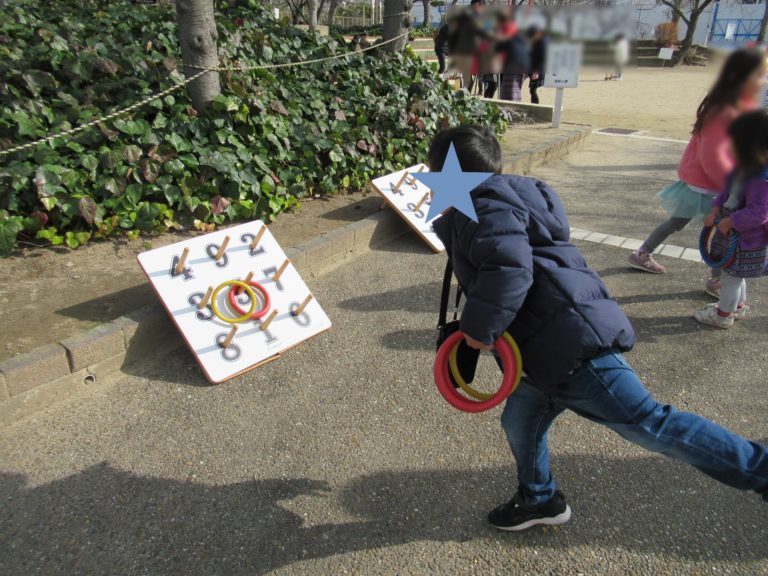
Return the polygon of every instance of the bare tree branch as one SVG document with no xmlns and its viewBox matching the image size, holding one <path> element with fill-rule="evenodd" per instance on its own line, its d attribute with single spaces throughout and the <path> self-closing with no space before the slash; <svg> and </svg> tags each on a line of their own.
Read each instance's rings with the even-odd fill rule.
<svg viewBox="0 0 768 576">
<path fill-rule="evenodd" d="M 690 24 L 690 20 L 677 4 L 680 2 L 676 2 L 668 0 L 661 0 L 661 3 L 667 6 L 672 9 L 675 14 L 688 25 Z"/>
</svg>

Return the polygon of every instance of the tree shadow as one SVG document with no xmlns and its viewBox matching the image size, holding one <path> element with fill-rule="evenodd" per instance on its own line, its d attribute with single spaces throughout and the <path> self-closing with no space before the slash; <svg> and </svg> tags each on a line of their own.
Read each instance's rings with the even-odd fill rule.
<svg viewBox="0 0 768 576">
<path fill-rule="evenodd" d="M 629 316 L 629 319 L 635 331 L 638 342 L 649 343 L 659 342 L 670 336 L 678 336 L 702 331 L 703 327 L 694 320 L 692 312 L 690 315 L 680 316 L 636 317 Z"/>
<path fill-rule="evenodd" d="M 523 534 L 497 534 L 484 525 L 484 512 L 508 497 L 514 484 L 512 469 L 389 471 L 359 476 L 332 494 L 324 482 L 308 478 L 257 480 L 227 485 L 206 485 L 193 482 L 136 476 L 103 463 L 62 479 L 29 488 L 20 474 L 0 474 L 5 511 L 0 521 L 0 536 L 5 545 L 4 564 L 8 574 L 184 574 L 190 576 L 216 574 L 260 574 L 304 560 L 422 541 L 492 540 L 511 546 L 565 549 L 587 546 L 618 548 L 641 554 L 668 554 L 692 560 L 746 561 L 768 557 L 764 533 L 747 527 L 766 524 L 768 509 L 752 496 L 722 487 L 695 472 L 656 456 L 633 459 L 570 455 L 553 459 L 575 511 L 573 524 L 557 532 L 534 529 Z M 308 511 L 311 519 L 329 509 L 340 508 L 343 517 L 357 516 L 356 520 L 335 522 L 331 517 L 310 523 L 292 509 Z M 333 499 L 334 503 L 313 504 L 313 498 Z"/>
<path fill-rule="evenodd" d="M 366 312 L 375 311 L 435 312 L 435 323 L 439 308 L 442 283 L 435 281 L 411 286 L 399 289 L 347 299 L 339 303 L 339 307 L 343 309 Z"/>
</svg>

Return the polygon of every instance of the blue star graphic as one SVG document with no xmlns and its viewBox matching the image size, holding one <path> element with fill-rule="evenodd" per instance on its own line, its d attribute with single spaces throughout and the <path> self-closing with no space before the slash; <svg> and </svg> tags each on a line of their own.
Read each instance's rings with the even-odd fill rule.
<svg viewBox="0 0 768 576">
<path fill-rule="evenodd" d="M 445 160 L 442 172 L 416 173 L 412 175 L 434 193 L 427 217 L 427 221 L 431 220 L 441 214 L 444 210 L 453 207 L 474 221 L 479 222 L 472 201 L 470 192 L 483 182 L 493 175 L 493 173 L 463 172 L 458 159 L 453 143 L 452 142 Z"/>
</svg>

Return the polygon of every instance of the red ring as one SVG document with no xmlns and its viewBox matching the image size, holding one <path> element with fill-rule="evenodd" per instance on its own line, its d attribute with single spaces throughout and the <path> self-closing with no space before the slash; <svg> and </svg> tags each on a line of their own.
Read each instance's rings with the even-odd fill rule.
<svg viewBox="0 0 768 576">
<path fill-rule="evenodd" d="M 264 307 L 251 315 L 251 320 L 258 320 L 267 314 L 271 307 L 271 302 L 269 294 L 262 285 L 254 281 L 251 281 L 247 284 L 260 293 L 264 302 Z M 236 292 L 237 286 L 232 285 L 228 294 L 229 302 L 233 309 L 241 315 L 247 314 L 247 311 L 242 308 L 237 302 L 236 298 L 238 295 Z"/>
<path fill-rule="evenodd" d="M 438 351 L 435 361 L 434 368 L 435 382 L 440 393 L 451 405 L 462 411 L 473 413 L 486 411 L 500 404 L 515 391 L 516 387 L 518 367 L 515 354 L 503 337 L 499 338 L 495 344 L 495 349 L 498 353 L 504 367 L 503 381 L 497 393 L 490 399 L 483 401 L 477 401 L 465 397 L 454 387 L 449 375 L 449 356 L 452 349 L 465 337 L 461 331 L 455 331 L 442 345 Z"/>
</svg>

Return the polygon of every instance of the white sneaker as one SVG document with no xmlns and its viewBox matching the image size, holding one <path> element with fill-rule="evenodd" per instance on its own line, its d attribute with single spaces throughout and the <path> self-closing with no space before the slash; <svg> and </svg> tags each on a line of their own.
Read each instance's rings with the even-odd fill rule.
<svg viewBox="0 0 768 576">
<path fill-rule="evenodd" d="M 750 309 L 750 307 L 746 304 L 736 310 L 733 316 L 735 320 L 745 320 Z M 717 303 L 707 304 L 707 308 L 713 308 L 716 310 L 718 305 Z"/>
<path fill-rule="evenodd" d="M 724 317 L 719 315 L 717 305 L 713 306 L 708 306 L 701 310 L 695 312 L 694 317 L 696 321 L 706 325 L 721 329 L 728 329 L 733 327 L 735 320 L 734 316 Z"/>
</svg>

